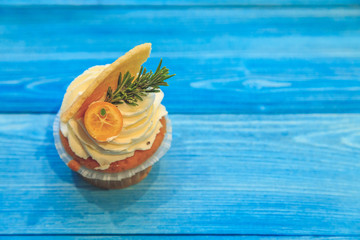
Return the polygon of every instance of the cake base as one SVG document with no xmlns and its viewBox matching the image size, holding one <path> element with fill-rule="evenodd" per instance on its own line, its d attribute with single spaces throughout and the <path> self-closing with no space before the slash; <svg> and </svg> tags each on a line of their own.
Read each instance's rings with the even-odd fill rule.
<svg viewBox="0 0 360 240">
<path fill-rule="evenodd" d="M 152 144 L 151 148 L 146 150 L 136 150 L 133 156 L 127 158 L 119 161 L 112 162 L 108 168 L 104 170 L 97 170 L 96 168 L 100 166 L 98 162 L 90 157 L 86 159 L 77 156 L 72 150 L 69 144 L 68 140 L 62 133 L 59 128 L 59 134 L 61 141 L 62 145 L 67 153 L 76 161 L 82 166 L 86 167 L 86 168 L 107 173 L 115 173 L 132 169 L 138 166 L 143 163 L 155 153 L 158 149 L 163 141 L 165 137 L 167 125 L 165 116 L 159 120 L 162 125 L 159 132 L 156 137 Z"/>
<path fill-rule="evenodd" d="M 165 135 L 161 142 L 159 147 L 154 154 L 145 161 L 142 166 L 138 166 L 132 169 L 123 172 L 107 173 L 107 172 L 90 169 L 85 166 L 83 166 L 76 161 L 74 159 L 66 150 L 63 145 L 61 140 L 61 136 L 59 119 L 59 112 L 54 121 L 53 127 L 53 131 L 55 146 L 58 153 L 63 162 L 73 170 L 77 172 L 84 180 L 97 187 L 105 189 L 116 189 L 128 187 L 136 184 L 143 180 L 149 173 L 152 165 L 158 161 L 169 149 L 171 145 L 172 137 L 172 129 L 171 122 L 169 118 L 165 116 L 166 125 L 166 129 L 164 129 Z"/>
<path fill-rule="evenodd" d="M 113 181 L 111 180 L 107 181 L 103 180 L 86 178 L 87 177 L 82 176 L 83 179 L 89 183 L 97 187 L 105 189 L 120 189 L 128 187 L 136 184 L 140 182 L 145 178 L 146 178 L 150 171 L 152 167 L 153 166 L 151 166 L 137 173 L 131 177 L 122 179 L 123 180 L 117 181 Z"/>
</svg>

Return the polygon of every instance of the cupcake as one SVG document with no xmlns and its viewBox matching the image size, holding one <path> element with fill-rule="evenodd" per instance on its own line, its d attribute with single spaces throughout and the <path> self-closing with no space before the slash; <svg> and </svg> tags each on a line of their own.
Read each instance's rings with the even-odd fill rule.
<svg viewBox="0 0 360 240">
<path fill-rule="evenodd" d="M 91 67 L 71 82 L 67 89 L 59 112 L 54 122 L 54 134 L 55 144 L 59 155 L 69 168 L 78 173 L 88 182 L 100 188 L 111 189 L 124 188 L 138 183 L 148 175 L 154 163 L 158 161 L 167 151 L 170 147 L 171 141 L 171 124 L 165 107 L 161 103 L 164 95 L 159 86 L 167 86 L 166 80 L 175 75 L 169 75 L 169 70 L 165 67 L 161 67 L 161 60 L 155 72 L 149 72 L 141 66 L 149 57 L 151 49 L 151 44 L 147 43 L 135 47 L 111 64 Z"/>
</svg>

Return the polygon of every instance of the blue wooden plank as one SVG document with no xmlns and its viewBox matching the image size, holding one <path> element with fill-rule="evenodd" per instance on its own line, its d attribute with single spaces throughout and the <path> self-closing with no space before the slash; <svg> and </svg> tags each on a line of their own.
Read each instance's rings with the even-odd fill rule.
<svg viewBox="0 0 360 240">
<path fill-rule="evenodd" d="M 151 68 L 155 67 L 161 56 L 164 62 L 177 76 L 171 80 L 171 87 L 165 89 L 166 95 L 165 102 L 170 113 L 323 113 L 360 112 L 360 87 L 359 83 L 360 47 L 360 8 L 241 8 L 237 9 L 205 8 L 173 9 L 104 7 L 62 7 L 0 7 L 0 99 L 2 112 L 57 112 L 65 89 L 73 78 L 92 65 L 109 63 L 137 44 L 148 41 L 153 43 L 153 54 L 147 65 Z"/>
<path fill-rule="evenodd" d="M 330 236 L 323 237 L 319 236 L 247 236 L 215 235 L 203 235 L 205 236 L 189 235 L 176 236 L 168 235 L 154 235 L 150 236 L 146 235 L 134 236 L 126 236 L 121 235 L 109 236 L 93 236 L 89 235 L 83 236 L 73 236 L 63 235 L 59 236 L 49 235 L 42 236 L 42 235 L 29 236 L 19 235 L 13 236 L 1 236 L 2 240 L 20 239 L 31 240 L 43 239 L 47 239 L 76 240 L 113 240 L 113 239 L 120 240 L 155 240 L 159 239 L 178 240 L 188 239 L 199 240 L 214 240 L 212 239 L 221 240 L 234 240 L 238 239 L 261 240 L 261 239 L 268 240 L 278 240 L 276 239 L 285 240 L 291 239 L 302 240 L 314 240 L 312 239 L 321 240 L 333 240 L 354 239 L 358 239 L 358 237 L 354 237 L 348 236 L 344 237 Z"/>
<path fill-rule="evenodd" d="M 209 59 L 203 62 L 196 59 L 175 59 L 167 58 L 163 60 L 170 69 L 178 75 L 170 80 L 170 87 L 163 88 L 165 95 L 164 102 L 169 113 L 269 113 L 356 112 L 360 112 L 360 88 L 358 67 L 360 63 L 360 59 L 352 60 L 325 59 L 319 60 L 307 60 L 239 59 Z M 45 61 L 16 64 L 3 63 L 6 68 L 3 78 L 8 79 L 0 82 L 0 98 L 2 102 L 0 112 L 57 112 L 60 107 L 63 95 L 69 82 L 88 66 L 104 63 L 108 61 L 88 60 L 80 60 L 78 61 Z M 154 57 L 144 66 L 149 66 L 154 69 L 160 58 Z M 193 68 L 186 68 L 189 64 Z"/>
<path fill-rule="evenodd" d="M 0 120 L 0 234 L 63 234 L 178 234 L 208 234 L 333 235 L 347 235 L 360 234 L 360 163 L 356 160 L 360 153 L 360 118 L 360 114 L 297 115 L 170 115 L 173 122 L 173 146 L 165 157 L 155 166 L 148 178 L 138 185 L 120 191 L 103 191 L 91 187 L 70 171 L 59 158 L 53 145 L 51 126 L 54 115 L 14 115 L 2 114 Z"/>
<path fill-rule="evenodd" d="M 330 6 L 359 5 L 359 2 L 356 0 L 311 0 L 313 1 L 305 0 L 240 0 L 242 1 L 226 0 L 221 1 L 215 0 L 181 0 L 154 0 L 150 1 L 142 0 L 123 1 L 109 0 L 54 0 L 50 1 L 42 0 L 0 0 L 0 5 L 13 5 L 17 6 L 40 5 L 76 5 L 74 6 L 82 5 L 80 6 L 89 5 L 97 5 L 104 6 L 102 5 L 121 6 L 189 6 L 232 6 L 230 7 L 239 6 L 258 5 L 267 6 Z"/>
</svg>

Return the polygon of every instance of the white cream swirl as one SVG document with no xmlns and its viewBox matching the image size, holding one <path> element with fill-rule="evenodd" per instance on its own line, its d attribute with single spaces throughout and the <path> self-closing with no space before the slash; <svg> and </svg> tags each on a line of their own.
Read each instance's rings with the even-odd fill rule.
<svg viewBox="0 0 360 240">
<path fill-rule="evenodd" d="M 68 139 L 69 145 L 73 152 L 78 156 L 85 159 L 90 156 L 101 165 L 95 169 L 103 170 L 107 169 L 112 162 L 123 160 L 134 155 L 135 150 L 146 150 L 150 149 L 162 125 L 159 120 L 168 113 L 165 108 L 161 103 L 164 95 L 162 91 L 156 93 L 151 93 L 138 102 L 139 106 L 132 106 L 125 104 L 116 105 L 123 116 L 123 128 L 120 135 L 114 137 L 105 142 L 98 142 L 89 135 L 81 122 L 71 118 L 67 123 L 60 122 L 60 127 L 62 134 Z M 60 113 L 66 110 L 72 103 L 91 83 L 100 72 L 104 69 L 106 65 L 102 66 L 95 66 L 87 70 L 73 81 L 69 86 L 65 94 L 61 108 Z"/>
</svg>

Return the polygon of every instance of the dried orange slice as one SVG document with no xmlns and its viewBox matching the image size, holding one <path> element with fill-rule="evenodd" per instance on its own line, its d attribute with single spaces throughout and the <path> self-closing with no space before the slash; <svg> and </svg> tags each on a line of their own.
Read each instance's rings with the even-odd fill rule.
<svg viewBox="0 0 360 240">
<path fill-rule="evenodd" d="M 142 64 L 146 61 L 150 54 L 151 50 L 151 43 L 146 43 L 137 46 L 118 59 L 114 62 L 103 69 L 92 81 L 92 82 L 81 95 L 76 98 L 70 106 L 64 109 L 60 116 L 61 121 L 65 123 L 75 116 L 76 116 L 76 119 L 82 118 L 87 108 L 92 102 L 96 101 L 100 101 L 101 99 L 105 99 L 106 93 L 110 85 L 111 89 L 116 89 L 118 81 L 118 77 L 120 72 L 124 75 L 128 70 L 132 76 L 135 76 L 139 71 Z M 64 97 L 65 98 L 69 97 L 66 93 Z"/>
<path fill-rule="evenodd" d="M 96 140 L 102 142 L 107 140 L 112 137 L 119 135 L 121 131 L 123 124 L 123 118 L 121 113 L 118 108 L 114 105 L 110 103 L 106 102 L 92 102 L 87 109 L 84 116 L 84 121 L 85 127 L 89 134 Z"/>
</svg>

